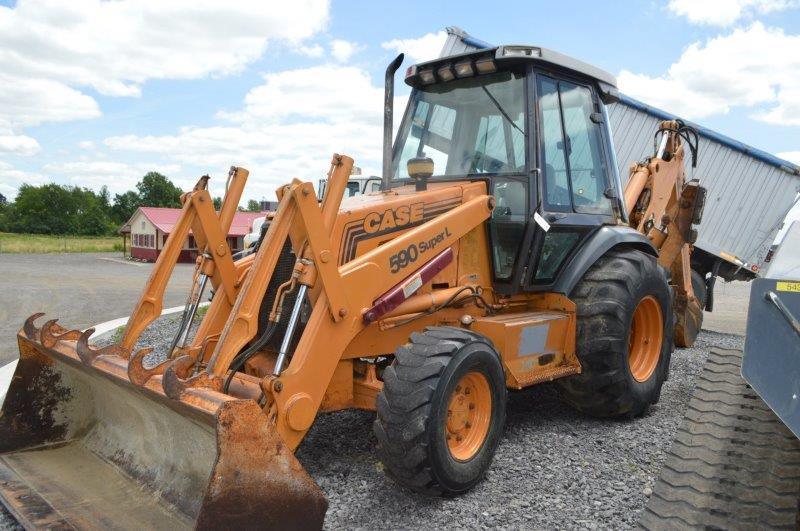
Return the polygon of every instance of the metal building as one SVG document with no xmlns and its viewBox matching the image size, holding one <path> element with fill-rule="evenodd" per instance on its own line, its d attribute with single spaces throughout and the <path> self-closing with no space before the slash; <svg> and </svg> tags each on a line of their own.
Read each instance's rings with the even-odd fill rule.
<svg viewBox="0 0 800 531">
<path fill-rule="evenodd" d="M 690 156 L 686 162 L 687 176 L 697 178 L 708 191 L 703 220 L 696 247 L 715 256 L 733 255 L 750 265 L 760 268 L 787 214 L 794 204 L 800 187 L 800 167 L 693 123 L 687 122 L 697 129 L 701 138 L 696 169 L 691 167 Z M 630 163 L 653 155 L 653 135 L 660 121 L 675 119 L 673 115 L 646 105 L 622 94 L 620 101 L 608 107 L 620 174 L 625 182 Z"/>
<path fill-rule="evenodd" d="M 797 201 L 797 196 L 800 191 L 800 167 L 703 127 L 683 120 L 697 129 L 701 138 L 697 168 L 691 168 L 691 158 L 687 157 L 686 176 L 699 179 L 708 192 L 702 226 L 693 259 L 715 260 L 720 257 L 727 262 L 720 273 L 727 278 L 750 276 L 759 271 L 774 239 L 788 212 Z M 620 101 L 608 106 L 620 176 L 624 184 L 627 180 L 631 163 L 653 155 L 653 136 L 662 120 L 676 120 L 676 116 L 621 94 Z M 447 40 L 440 54 L 443 57 L 494 46 L 469 35 L 459 28 L 449 26 Z M 748 273 L 733 264 L 733 256 L 745 263 Z"/>
</svg>

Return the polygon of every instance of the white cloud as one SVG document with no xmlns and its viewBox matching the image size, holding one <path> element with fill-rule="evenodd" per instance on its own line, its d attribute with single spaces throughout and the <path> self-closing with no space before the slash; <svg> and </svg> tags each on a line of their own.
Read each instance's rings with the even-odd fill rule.
<svg viewBox="0 0 800 531">
<path fill-rule="evenodd" d="M 777 153 L 778 157 L 798 165 L 800 165 L 800 151 L 790 151 L 788 152 L 783 152 Z"/>
<path fill-rule="evenodd" d="M 8 153 L 18 155 L 34 155 L 40 151 L 41 147 L 36 139 L 23 135 L 16 135 L 10 132 L 4 133 L 0 129 L 0 153 Z"/>
<path fill-rule="evenodd" d="M 169 177 L 178 185 L 185 189 L 192 183 L 175 175 L 182 169 L 179 164 L 136 163 L 132 164 L 113 161 L 71 161 L 67 162 L 46 164 L 42 169 L 49 175 L 62 178 L 61 180 L 67 184 L 99 190 L 104 184 L 113 193 L 121 193 L 134 188 L 136 183 L 149 171 L 157 171 Z"/>
<path fill-rule="evenodd" d="M 380 113 L 383 89 L 372 85 L 369 74 L 359 68 L 351 66 L 344 67 L 327 65 L 270 73 L 264 76 L 264 83 L 251 89 L 245 97 L 245 105 L 243 111 L 232 113 L 219 113 L 219 117 L 234 121 L 275 122 L 292 116 L 332 122 L 339 121 L 344 122 L 349 120 L 360 121 Z"/>
<path fill-rule="evenodd" d="M 94 99 L 57 81 L 10 75 L 8 71 L 4 72 L 0 61 L 0 84 L 3 88 L 0 92 L 0 124 L 4 123 L 13 128 L 32 126 L 47 122 L 59 122 L 96 117 L 100 115 L 99 107 Z"/>
<path fill-rule="evenodd" d="M 87 150 L 94 150 L 96 146 L 94 141 L 79 141 L 77 144 L 80 149 Z"/>
<path fill-rule="evenodd" d="M 221 124 L 209 127 L 184 127 L 172 135 L 150 136 L 125 135 L 107 138 L 104 143 L 113 150 L 123 150 L 153 154 L 185 166 L 195 166 L 200 159 L 208 170 L 223 169 L 233 164 L 248 168 L 251 172 L 246 196 L 274 198 L 275 187 L 296 177 L 316 183 L 328 169 L 331 155 L 335 152 L 352 156 L 368 175 L 380 167 L 382 120 L 382 88 L 373 84 L 368 74 L 359 68 L 324 65 L 310 68 L 271 73 L 264 76 L 264 83 L 251 89 L 245 98 L 243 107 L 239 111 L 218 113 Z"/>
<path fill-rule="evenodd" d="M 778 101 L 778 105 L 766 112 L 758 113 L 753 117 L 768 123 L 778 125 L 787 125 L 800 126 L 800 79 L 795 79 L 797 86 L 782 88 L 778 91 L 777 97 Z"/>
<path fill-rule="evenodd" d="M 298 42 L 322 29 L 328 20 L 328 0 L 296 0 L 292 2 L 271 3 L 248 0 L 229 0 L 223 3 L 210 1 L 178 0 L 166 3 L 160 0 L 127 0 L 112 2 L 96 0 L 77 0 L 65 3 L 59 0 L 20 0 L 15 9 L 0 8 L 0 63 L 3 71 L 61 81 L 70 85 L 89 86 L 106 95 L 119 96 L 138 95 L 142 83 L 149 79 L 192 79 L 212 75 L 224 75 L 240 71 L 245 65 L 259 57 L 270 41 Z"/>
<path fill-rule="evenodd" d="M 619 87 L 624 92 L 683 117 L 693 119 L 728 113 L 732 107 L 752 108 L 754 118 L 771 123 L 785 125 L 800 125 L 800 35 L 787 35 L 781 28 L 767 28 L 758 21 L 747 28 L 735 30 L 731 33 L 713 38 L 704 43 L 696 42 L 687 47 L 678 60 L 670 66 L 665 75 L 653 77 L 624 70 L 618 76 Z"/>
<path fill-rule="evenodd" d="M 330 42 L 331 54 L 338 62 L 347 62 L 354 53 L 364 48 L 356 43 L 340 39 L 336 39 Z"/>
<path fill-rule="evenodd" d="M 29 184 L 36 185 L 45 183 L 46 179 L 40 174 L 33 172 L 29 172 L 17 169 L 7 162 L 0 160 L 0 193 L 4 195 L 11 202 L 16 196 L 18 192 L 18 188 L 23 184 Z"/>
<path fill-rule="evenodd" d="M 384 49 L 393 50 L 399 53 L 403 53 L 414 62 L 417 63 L 435 59 L 439 56 L 447 37 L 446 31 L 440 31 L 436 33 L 428 33 L 421 37 L 408 39 L 394 39 L 380 44 Z"/>
<path fill-rule="evenodd" d="M 795 0 L 670 0 L 667 9 L 677 15 L 686 17 L 691 23 L 721 26 L 729 26 L 744 17 L 767 14 L 773 12 L 781 11 L 797 7 L 799 3 Z"/>
<path fill-rule="evenodd" d="M 313 58 L 321 58 L 324 54 L 324 48 L 318 44 L 313 45 L 301 46 L 295 48 L 295 51 L 303 55 Z"/>
<path fill-rule="evenodd" d="M 236 73 L 261 56 L 267 46 L 284 43 L 295 46 L 327 26 L 330 0 L 296 0 L 292 2 L 263 2 L 255 0 L 231 0 L 221 3 L 210 0 L 120 0 L 112 2 L 97 0 L 19 0 L 14 7 L 0 6 L 0 125 L 19 134 L 21 128 L 46 123 L 98 117 L 102 113 L 95 99 L 82 91 L 89 87 L 106 96 L 139 96 L 144 83 L 151 79 L 192 79 Z"/>
</svg>

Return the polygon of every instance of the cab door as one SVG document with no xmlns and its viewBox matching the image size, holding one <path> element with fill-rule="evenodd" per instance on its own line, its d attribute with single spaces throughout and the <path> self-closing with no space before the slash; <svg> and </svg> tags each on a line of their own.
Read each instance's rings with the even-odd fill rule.
<svg viewBox="0 0 800 531">
<path fill-rule="evenodd" d="M 534 237 L 525 284 L 527 290 L 546 290 L 554 283 L 574 252 L 591 233 L 602 225 L 614 222 L 610 162 L 606 147 L 600 104 L 592 87 L 575 80 L 538 72 L 533 78 L 536 103 L 539 202 L 533 214 Z"/>
</svg>

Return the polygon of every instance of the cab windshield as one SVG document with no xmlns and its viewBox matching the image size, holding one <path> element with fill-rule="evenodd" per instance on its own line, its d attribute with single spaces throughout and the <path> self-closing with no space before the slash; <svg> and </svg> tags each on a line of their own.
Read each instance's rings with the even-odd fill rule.
<svg viewBox="0 0 800 531">
<path fill-rule="evenodd" d="M 417 89 L 412 93 L 407 112 L 399 131 L 393 159 L 393 180 L 409 178 L 406 165 L 410 158 L 429 157 L 434 161 L 434 178 L 453 178 L 490 174 L 494 175 L 524 173 L 527 160 L 525 137 L 525 101 L 524 74 L 506 71 L 426 86 Z"/>
</svg>

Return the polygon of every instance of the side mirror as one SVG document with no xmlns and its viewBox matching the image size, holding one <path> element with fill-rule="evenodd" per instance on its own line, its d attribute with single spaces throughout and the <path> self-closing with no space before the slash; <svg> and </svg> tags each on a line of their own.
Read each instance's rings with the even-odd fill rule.
<svg viewBox="0 0 800 531">
<path fill-rule="evenodd" d="M 425 191 L 427 188 L 427 180 L 434 174 L 434 163 L 432 159 L 428 157 L 419 157 L 415 158 L 409 159 L 407 163 L 407 170 L 410 177 L 415 181 L 416 187 L 416 191 Z"/>
</svg>

